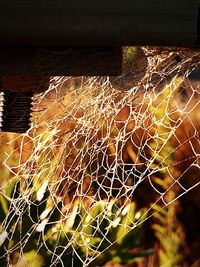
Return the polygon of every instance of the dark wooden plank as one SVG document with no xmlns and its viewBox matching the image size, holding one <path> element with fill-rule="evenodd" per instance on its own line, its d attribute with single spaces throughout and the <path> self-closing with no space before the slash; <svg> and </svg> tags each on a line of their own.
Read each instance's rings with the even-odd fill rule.
<svg viewBox="0 0 200 267">
<path fill-rule="evenodd" d="M 33 0 L 0 0 L 0 45 L 7 45 L 50 46 L 99 45 L 119 46 L 128 45 L 148 45 L 183 46 L 194 46 L 197 38 L 197 28 L 199 0 L 128 0 L 43 0 L 39 1 Z"/>
<path fill-rule="evenodd" d="M 15 48 L 12 47 L 8 48 L 2 47 L 0 50 L 0 76 L 15 75 L 49 76 L 63 75 L 67 76 L 71 75 L 75 76 L 79 76 L 83 75 L 87 76 L 98 75 L 102 76 L 111 75 L 120 75 L 122 68 L 122 49 L 117 47 L 78 47 L 68 48 L 70 47 L 62 48 L 59 47 L 55 48 L 25 48 L 21 47 Z"/>
</svg>

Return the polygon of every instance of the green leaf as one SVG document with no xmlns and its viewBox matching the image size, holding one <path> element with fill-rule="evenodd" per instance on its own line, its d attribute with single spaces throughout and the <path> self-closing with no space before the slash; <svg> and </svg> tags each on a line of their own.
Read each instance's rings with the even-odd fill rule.
<svg viewBox="0 0 200 267">
<path fill-rule="evenodd" d="M 151 248 L 141 252 L 135 253 L 134 254 L 130 252 L 124 251 L 120 253 L 114 257 L 113 256 L 113 261 L 117 263 L 126 264 L 131 264 L 133 263 L 139 258 L 145 257 L 151 255 L 153 252 L 153 248 L 152 250 Z"/>
<path fill-rule="evenodd" d="M 0 193 L 0 222 L 4 222 L 3 221 L 8 213 L 8 203 L 6 198 Z"/>
<path fill-rule="evenodd" d="M 42 267 L 44 262 L 44 260 L 42 256 L 43 255 L 41 255 L 35 250 L 31 250 L 33 251 L 30 251 L 26 253 L 24 253 L 22 260 L 23 261 L 25 262 L 23 263 L 26 264 L 30 267 Z M 27 265 L 25 265 L 23 265 L 25 266 Z"/>
<path fill-rule="evenodd" d="M 52 211 L 48 220 L 48 222 L 45 227 L 45 234 L 58 222 L 61 216 L 61 211 L 63 206 L 63 202 L 61 200 L 54 208 Z"/>
<path fill-rule="evenodd" d="M 18 181 L 17 177 L 16 179 L 13 179 L 7 186 L 6 190 L 6 194 L 10 199 L 13 195 L 16 184 Z"/>
</svg>

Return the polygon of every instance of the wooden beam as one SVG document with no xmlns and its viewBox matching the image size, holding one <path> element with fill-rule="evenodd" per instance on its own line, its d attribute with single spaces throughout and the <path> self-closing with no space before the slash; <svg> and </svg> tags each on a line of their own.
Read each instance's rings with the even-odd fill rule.
<svg viewBox="0 0 200 267">
<path fill-rule="evenodd" d="M 39 1 L 33 0 L 0 0 L 0 46 L 86 46 L 113 46 L 136 45 L 153 45 L 176 46 L 192 46 L 200 45 L 199 38 L 198 11 L 199 13 L 200 0 L 125 0 L 43 0 Z"/>
<path fill-rule="evenodd" d="M 52 47 L 38 48 L 30 47 L 2 47 L 0 50 L 0 76 L 18 75 L 23 77 L 28 75 L 44 77 L 45 76 L 85 76 L 97 76 L 120 75 L 122 70 L 122 49 L 117 47 Z"/>
</svg>

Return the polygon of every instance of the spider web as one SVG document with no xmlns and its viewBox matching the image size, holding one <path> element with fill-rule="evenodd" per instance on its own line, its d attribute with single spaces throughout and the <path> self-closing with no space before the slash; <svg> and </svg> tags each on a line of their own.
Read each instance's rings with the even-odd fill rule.
<svg viewBox="0 0 200 267">
<path fill-rule="evenodd" d="M 16 266 L 21 263 L 28 267 L 28 260 L 24 257 L 31 243 L 34 243 L 34 258 L 42 261 L 39 255 L 47 254 L 49 261 L 46 266 L 87 266 L 115 245 L 124 243 L 123 239 L 161 210 L 176 201 L 184 194 L 191 194 L 199 184 L 199 98 L 200 94 L 198 72 L 200 55 L 199 51 L 144 47 L 138 48 L 124 48 L 124 63 L 122 76 L 116 77 L 52 77 L 49 88 L 46 92 L 35 95 L 34 99 L 31 129 L 26 134 L 5 136 L 1 139 L 7 144 L 2 159 L 2 174 L 11 176 L 10 180 L 1 183 L 1 197 L 7 201 L 7 211 L 1 225 L 0 243 L 4 250 L 2 257 L 5 266 Z"/>
</svg>

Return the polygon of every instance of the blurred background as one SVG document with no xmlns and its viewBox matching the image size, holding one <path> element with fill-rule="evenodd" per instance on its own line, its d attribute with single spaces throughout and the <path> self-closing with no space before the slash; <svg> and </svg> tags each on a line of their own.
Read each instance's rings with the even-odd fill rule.
<svg viewBox="0 0 200 267">
<path fill-rule="evenodd" d="M 123 72 L 121 76 L 104 77 L 51 77 L 50 87 L 46 92 L 35 94 L 32 100 L 32 118 L 30 128 L 26 134 L 0 132 L 0 266 L 30 266 L 96 266 L 115 267 L 126 266 L 151 267 L 200 266 L 199 250 L 200 251 L 199 219 L 200 203 L 199 187 L 200 177 L 199 161 L 200 147 L 199 141 L 200 123 L 199 101 L 200 97 L 200 86 L 199 51 L 148 48 L 124 47 L 123 52 Z"/>
</svg>

